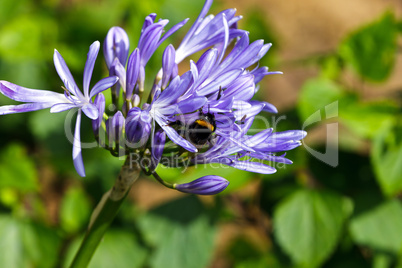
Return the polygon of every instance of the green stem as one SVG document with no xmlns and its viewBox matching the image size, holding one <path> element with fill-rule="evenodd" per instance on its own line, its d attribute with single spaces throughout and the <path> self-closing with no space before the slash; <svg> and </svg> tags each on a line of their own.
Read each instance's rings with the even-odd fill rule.
<svg viewBox="0 0 402 268">
<path fill-rule="evenodd" d="M 95 251 L 103 237 L 104 234 L 116 215 L 128 192 L 132 185 L 137 179 L 140 173 L 140 167 L 134 163 L 130 163 L 128 157 L 120 172 L 119 176 L 114 185 L 108 192 L 106 192 L 92 214 L 88 229 L 79 249 L 75 256 L 70 268 L 80 268 L 87 267 Z"/>
<path fill-rule="evenodd" d="M 152 174 L 157 181 L 163 185 L 168 188 L 175 189 L 175 185 L 167 182 L 162 179 L 154 170 L 152 173 Z"/>
</svg>

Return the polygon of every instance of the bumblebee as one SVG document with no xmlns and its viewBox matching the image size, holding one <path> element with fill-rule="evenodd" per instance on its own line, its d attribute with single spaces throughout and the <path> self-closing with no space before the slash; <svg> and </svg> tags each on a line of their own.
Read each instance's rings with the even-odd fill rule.
<svg viewBox="0 0 402 268">
<path fill-rule="evenodd" d="M 211 140 L 212 136 L 216 129 L 216 124 L 215 115 L 209 112 L 205 114 L 200 111 L 199 118 L 190 124 L 186 124 L 179 120 L 176 121 L 169 124 L 169 126 L 173 127 L 177 130 L 178 134 L 186 139 L 196 146 L 202 146 Z"/>
<path fill-rule="evenodd" d="M 216 124 L 215 115 L 209 112 L 209 108 L 207 113 L 202 113 L 202 107 L 199 111 L 199 118 L 189 125 L 185 125 L 182 121 L 178 120 L 169 124 L 169 126 L 177 126 L 176 130 L 177 130 L 180 135 L 189 141 L 193 144 L 197 146 L 204 146 L 207 142 L 211 142 L 211 139 L 216 129 Z M 220 86 L 218 94 L 217 99 L 218 100 L 221 98 L 223 90 Z"/>
<path fill-rule="evenodd" d="M 187 130 L 185 134 L 186 138 L 190 141 L 195 145 L 204 145 L 211 140 L 212 136 L 216 129 L 216 124 L 215 115 L 211 113 L 207 112 L 209 113 L 204 114 L 200 112 L 200 117 L 188 126 Z"/>
</svg>

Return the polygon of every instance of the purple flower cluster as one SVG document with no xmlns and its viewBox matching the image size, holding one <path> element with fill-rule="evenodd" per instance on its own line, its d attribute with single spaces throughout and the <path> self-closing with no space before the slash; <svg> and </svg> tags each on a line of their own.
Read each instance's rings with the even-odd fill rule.
<svg viewBox="0 0 402 268">
<path fill-rule="evenodd" d="M 248 134 L 256 116 L 261 112 L 277 113 L 277 109 L 271 104 L 252 99 L 258 90 L 258 84 L 264 76 L 281 72 L 270 72 L 267 67 L 259 67 L 258 62 L 267 53 L 271 46 L 262 40 L 250 42 L 247 32 L 237 28 L 237 22 L 242 18 L 235 15 L 235 9 L 224 10 L 215 16 L 207 14 L 213 0 L 207 0 L 199 16 L 176 50 L 172 44 L 165 47 L 161 61 L 161 67 L 155 78 L 151 89 L 145 90 L 146 67 L 150 58 L 166 39 L 187 23 L 187 19 L 166 30 L 168 20 L 156 20 L 156 13 L 146 17 L 137 46 L 130 54 L 129 38 L 121 27 L 112 27 L 107 34 L 103 47 L 105 59 L 109 72 L 109 77 L 102 79 L 89 91 L 89 86 L 95 61 L 100 45 L 97 41 L 91 45 L 84 71 L 83 93 L 79 90 L 61 55 L 55 50 L 54 59 L 55 67 L 65 87 L 65 94 L 41 90 L 29 89 L 4 81 L 0 81 L 0 92 L 13 100 L 25 102 L 25 104 L 0 107 L 0 114 L 6 114 L 31 111 L 47 108 L 53 113 L 75 108 L 78 112 L 73 149 L 73 161 L 79 175 L 86 176 L 81 154 L 80 137 L 81 112 L 91 119 L 94 133 L 99 144 L 109 150 L 115 155 L 135 153 L 148 160 L 150 164 L 141 167 L 148 174 L 156 174 L 155 169 L 158 164 L 168 165 L 192 165 L 212 163 L 224 164 L 238 169 L 267 174 L 277 172 L 268 162 L 291 163 L 287 158 L 275 154 L 298 147 L 307 132 L 295 130 L 275 133 L 271 127 L 252 135 Z M 210 175 L 185 184 L 176 184 L 171 187 L 183 192 L 199 194 L 215 194 L 225 189 L 229 182 L 221 177 Z M 111 87 L 112 102 L 116 108 L 114 114 L 108 116 L 105 112 L 106 101 L 102 92 Z M 204 51 L 197 61 L 189 60 L 190 66 L 189 71 L 179 74 L 178 64 L 199 51 Z M 179 163 L 171 164 L 161 161 L 163 156 L 180 156 Z M 229 49 L 231 43 L 235 44 Z"/>
</svg>

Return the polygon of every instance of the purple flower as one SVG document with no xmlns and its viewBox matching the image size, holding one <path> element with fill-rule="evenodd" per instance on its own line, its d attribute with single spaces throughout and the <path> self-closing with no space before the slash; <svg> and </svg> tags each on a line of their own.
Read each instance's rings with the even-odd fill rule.
<svg viewBox="0 0 402 268">
<path fill-rule="evenodd" d="M 104 47 L 105 58 L 110 72 L 118 75 L 121 80 L 120 84 L 121 84 L 128 100 L 130 100 L 133 92 L 134 86 L 138 81 L 137 91 L 141 92 L 144 91 L 145 67 L 151 57 L 159 46 L 170 36 L 183 26 L 188 20 L 187 18 L 175 25 L 162 36 L 164 32 L 164 28 L 170 20 L 162 19 L 155 23 L 156 14 L 152 13 L 146 17 L 142 28 L 140 38 L 138 42 L 138 46 L 130 56 L 127 68 L 127 75 L 124 67 L 128 53 L 128 43 L 127 35 L 124 30 L 118 27 L 113 27 L 109 30 Z M 112 46 L 116 43 L 121 44 L 121 47 Z M 116 57 L 119 59 L 116 61 Z M 117 96 L 119 95 L 117 91 Z"/>
<path fill-rule="evenodd" d="M 88 117 L 93 120 L 97 120 L 99 116 L 99 110 L 92 100 L 96 95 L 112 86 L 118 81 L 118 77 L 108 77 L 101 80 L 95 84 L 90 91 L 89 86 L 96 58 L 101 44 L 97 41 L 91 45 L 88 53 L 83 76 L 83 92 L 79 89 L 64 60 L 56 49 L 54 53 L 54 62 L 56 70 L 64 85 L 64 94 L 57 93 L 45 90 L 30 89 L 19 86 L 6 81 L 0 81 L 0 92 L 11 99 L 22 102 L 26 102 L 25 104 L 4 106 L 0 107 L 0 115 L 15 113 L 26 112 L 49 108 L 51 113 L 61 112 L 74 108 L 78 108 L 73 147 L 73 159 L 74 165 L 79 175 L 85 177 L 85 170 L 83 164 L 81 152 L 80 132 L 81 116 L 82 112 Z"/>
<path fill-rule="evenodd" d="M 197 179 L 189 183 L 181 184 L 174 184 L 173 187 L 178 190 L 185 193 L 204 195 L 212 195 L 217 194 L 223 191 L 228 186 L 229 182 L 225 179 L 221 177 L 214 175 L 208 175 L 210 176 L 205 176 Z"/>
<path fill-rule="evenodd" d="M 199 51 L 212 46 L 220 45 L 224 40 L 226 35 L 230 40 L 242 35 L 246 31 L 237 29 L 237 22 L 243 17 L 239 16 L 234 16 L 236 11 L 235 9 L 229 9 L 221 12 L 215 16 L 211 15 L 206 16 L 207 13 L 212 4 L 213 0 L 206 0 L 202 10 L 198 17 L 182 41 L 176 52 L 176 63 L 180 62 L 187 57 Z M 229 28 L 229 32 L 225 33 L 225 28 Z M 224 25 L 223 18 L 226 18 L 226 25 Z"/>
<path fill-rule="evenodd" d="M 143 111 L 137 107 L 133 107 L 129 112 L 127 116 L 125 129 L 128 143 L 132 144 L 131 148 L 135 145 L 135 147 L 140 147 L 144 145 L 147 141 L 149 137 L 151 130 L 151 118 L 148 111 Z"/>
<path fill-rule="evenodd" d="M 113 65 L 114 60 L 117 59 L 122 66 L 126 65 L 127 58 L 129 51 L 129 40 L 126 32 L 122 28 L 118 27 L 112 27 L 109 31 L 105 39 L 103 46 L 103 50 L 106 64 L 109 70 L 109 75 L 112 76 L 116 75 L 115 67 Z M 119 84 L 116 84 L 113 88 L 114 94 L 119 97 L 120 88 Z"/>
<path fill-rule="evenodd" d="M 14 113 L 49 108 L 54 113 L 74 108 L 78 109 L 73 152 L 74 165 L 81 176 L 85 175 L 80 146 L 80 125 L 82 112 L 92 120 L 92 126 L 97 142 L 118 157 L 134 152 L 147 160 L 142 167 L 146 174 L 154 174 L 155 178 L 165 186 L 184 192 L 198 194 L 217 194 L 226 188 L 228 181 L 218 176 L 206 176 L 189 183 L 172 185 L 163 181 L 155 171 L 159 164 L 169 166 L 217 163 L 224 164 L 238 169 L 267 174 L 277 172 L 273 163 L 292 164 L 284 152 L 299 147 L 307 132 L 296 130 L 275 132 L 271 127 L 252 134 L 251 124 L 261 112 L 278 113 L 276 107 L 270 103 L 253 99 L 259 88 L 258 84 L 266 75 L 282 73 L 269 71 L 267 67 L 258 65 L 260 60 L 269 50 L 272 44 L 259 40 L 250 43 L 248 32 L 237 28 L 237 23 L 241 18 L 234 9 L 224 10 L 215 16 L 207 14 L 213 0 L 206 0 L 201 12 L 177 49 L 171 44 L 167 45 L 160 60 L 161 70 L 152 70 L 156 75 L 151 86 L 145 91 L 145 83 L 147 63 L 161 44 L 186 23 L 187 19 L 175 25 L 165 32 L 166 19 L 156 20 L 156 14 L 151 14 L 145 18 L 137 46 L 129 56 L 129 38 L 121 27 L 112 27 L 107 34 L 103 48 L 107 67 L 111 76 L 100 81 L 89 91 L 90 80 L 100 44 L 96 42 L 90 47 L 84 73 L 83 92 L 79 90 L 62 57 L 55 51 L 54 60 L 57 71 L 64 84 L 65 94 L 24 88 L 5 81 L 0 81 L 0 93 L 25 104 L 0 107 L 0 114 Z M 117 108 L 114 114 L 105 114 L 105 97 L 100 93 L 111 86 L 112 104 Z M 197 61 L 189 60 L 189 70 L 179 74 L 178 63 L 201 50 L 201 55 Z M 107 134 L 108 140 L 102 140 L 101 131 Z"/>
<path fill-rule="evenodd" d="M 120 27 L 112 27 L 109 31 L 106 37 L 104 42 L 103 49 L 105 59 L 108 69 L 112 66 L 113 61 L 117 58 L 122 65 L 125 67 L 129 51 L 129 40 L 126 32 Z"/>
<path fill-rule="evenodd" d="M 178 113 L 194 112 L 205 104 L 207 98 L 203 97 L 193 96 L 188 99 L 182 101 L 178 101 L 179 97 L 185 93 L 190 87 L 192 79 L 192 73 L 188 72 L 181 76 L 182 77 L 177 76 L 172 80 L 167 88 L 159 94 L 160 93 L 156 91 L 153 103 L 150 105 L 148 109 L 151 116 L 166 133 L 169 138 L 175 143 L 181 146 L 191 152 L 197 152 L 197 148 L 190 142 L 178 134 L 176 130 L 170 126 L 169 118 Z"/>
<path fill-rule="evenodd" d="M 115 143 L 119 144 L 123 137 L 123 130 L 125 123 L 125 119 L 121 112 L 119 110 L 118 112 L 114 114 L 115 115 L 107 120 L 106 121 L 106 131 L 109 138 L 109 144 L 114 143 Z"/>
</svg>

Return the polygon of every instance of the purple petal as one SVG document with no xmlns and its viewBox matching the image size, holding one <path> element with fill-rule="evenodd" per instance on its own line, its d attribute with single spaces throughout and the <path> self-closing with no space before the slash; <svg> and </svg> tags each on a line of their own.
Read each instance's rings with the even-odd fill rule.
<svg viewBox="0 0 402 268">
<path fill-rule="evenodd" d="M 162 89 L 166 88 L 167 85 L 172 76 L 172 74 L 177 73 L 177 69 L 178 69 L 177 65 L 175 62 L 175 50 L 173 46 L 169 45 L 165 50 L 163 54 L 162 63 L 162 68 L 163 72 L 162 79 L 162 86 L 161 84 Z"/>
<path fill-rule="evenodd" d="M 105 39 L 103 48 L 105 60 L 108 67 L 110 70 L 111 65 L 115 58 L 118 58 L 119 62 L 124 66 L 126 65 L 127 58 L 129 50 L 129 39 L 126 33 L 122 28 L 118 27 L 113 27 L 109 30 Z"/>
<path fill-rule="evenodd" d="M 119 62 L 118 58 L 115 58 L 115 59 L 112 64 L 111 69 L 110 68 L 111 72 L 109 73 L 114 73 L 119 79 L 119 84 L 123 89 L 125 92 L 126 88 L 126 75 L 127 77 L 126 71 L 123 65 Z M 120 94 L 119 86 L 116 91 L 116 95 L 119 96 Z"/>
<path fill-rule="evenodd" d="M 94 104 L 90 103 L 84 104 L 81 108 L 85 115 L 89 118 L 93 120 L 98 119 L 99 115 L 98 109 L 97 108 Z"/>
<path fill-rule="evenodd" d="M 224 98 L 233 98 L 236 100 L 240 100 L 249 101 L 254 95 L 255 87 L 254 82 L 254 78 L 252 75 L 246 74 L 248 75 L 243 75 L 238 78 L 234 83 L 225 90 L 222 94 Z"/>
<path fill-rule="evenodd" d="M 169 21 L 165 20 L 163 20 L 156 23 L 147 27 L 141 35 L 138 45 L 139 51 L 140 49 L 141 59 L 141 66 L 145 66 L 152 55 L 155 51 L 158 46 L 158 41 L 160 38 L 162 34 L 164 26 Z"/>
<path fill-rule="evenodd" d="M 194 97 L 196 98 L 192 98 L 179 102 L 177 105 L 177 107 L 176 112 L 180 114 L 190 113 L 195 111 L 197 110 L 206 104 L 207 100 L 207 98 L 203 97 Z"/>
<path fill-rule="evenodd" d="M 184 38 L 183 37 L 182 43 L 179 48 L 183 46 L 185 46 L 186 42 L 187 44 L 190 38 L 191 39 L 198 27 L 201 22 L 208 12 L 212 4 L 213 0 L 206 0 L 202 9 L 199 15 L 194 23 L 189 30 Z"/>
<path fill-rule="evenodd" d="M 272 174 L 276 172 L 277 171 L 276 169 L 272 167 L 259 162 L 241 161 L 232 161 L 234 162 L 230 165 L 233 167 L 242 170 L 259 173 L 264 174 Z"/>
<path fill-rule="evenodd" d="M 291 164 L 294 163 L 290 160 L 284 157 L 285 154 L 281 156 L 269 155 L 264 154 L 260 153 L 250 153 L 249 156 L 255 158 L 268 161 L 287 164 Z"/>
<path fill-rule="evenodd" d="M 75 104 L 67 103 L 59 103 L 61 104 L 56 104 L 51 107 L 50 112 L 52 113 L 56 113 L 61 112 L 72 109 L 72 108 L 76 108 L 77 106 Z"/>
<path fill-rule="evenodd" d="M 227 135 L 227 134 L 222 132 L 217 129 L 216 131 L 216 135 L 217 134 L 227 139 L 228 139 L 237 146 L 241 148 L 246 151 L 250 152 L 254 152 L 256 151 L 252 148 L 246 145 L 240 141 L 235 137 L 230 136 L 232 135 Z"/>
<path fill-rule="evenodd" d="M 304 138 L 307 134 L 307 132 L 302 130 L 287 130 L 289 131 L 277 132 L 270 136 L 270 139 L 275 140 L 300 140 Z"/>
<path fill-rule="evenodd" d="M 0 81 L 0 92 L 9 98 L 16 101 L 25 102 L 35 102 L 52 103 L 52 104 L 69 102 L 67 98 L 62 94 L 50 91 L 44 90 L 31 89 L 20 86 L 3 80 L 4 81 Z"/>
<path fill-rule="evenodd" d="M 158 99 L 158 103 L 168 104 L 173 103 L 182 95 L 189 89 L 191 81 L 192 81 L 192 76 L 191 72 L 186 72 L 186 73 L 182 75 L 181 79 L 180 80 L 178 76 L 173 79 L 169 85 L 161 94 Z"/>
<path fill-rule="evenodd" d="M 72 153 L 74 166 L 77 172 L 81 177 L 85 177 L 85 170 L 82 157 L 81 150 L 80 134 L 81 114 L 81 110 L 78 110 L 78 112 L 76 122 L 74 138 L 73 147 L 73 155 Z"/>
<path fill-rule="evenodd" d="M 107 77 L 102 79 L 94 85 L 94 86 L 91 90 L 90 96 L 89 97 L 90 99 L 98 94 L 103 91 L 113 86 L 119 79 L 117 76 L 110 76 L 112 77 Z"/>
<path fill-rule="evenodd" d="M 208 175 L 195 180 L 189 183 L 181 184 L 176 184 L 175 183 L 174 188 L 182 192 L 194 194 L 205 195 L 212 195 L 217 194 L 223 191 L 228 186 L 229 182 L 225 179 L 221 177 L 214 175 Z"/>
<path fill-rule="evenodd" d="M 221 86 L 221 88 L 225 88 L 238 78 L 242 73 L 244 71 L 241 69 L 236 69 L 220 74 L 220 75 L 216 80 L 201 88 L 197 91 L 198 94 L 203 96 L 208 95 L 212 93 L 216 93 L 219 89 Z"/>
<path fill-rule="evenodd" d="M 144 32 L 146 28 L 147 28 L 154 23 L 155 19 L 157 15 L 156 13 L 152 13 L 146 17 L 142 28 L 141 31 L 142 32 Z"/>
<path fill-rule="evenodd" d="M 128 61 L 127 72 L 126 76 L 127 75 L 126 79 L 127 83 L 126 90 L 126 99 L 131 99 L 134 87 L 137 82 L 140 70 L 140 52 L 138 48 L 136 48 L 131 54 Z"/>
<path fill-rule="evenodd" d="M 286 151 L 291 150 L 300 146 L 302 142 L 298 141 L 288 140 L 290 141 L 284 141 L 264 142 L 255 147 L 254 148 L 259 151 L 269 153 L 282 152 Z"/>
<path fill-rule="evenodd" d="M 199 85 L 205 81 L 209 76 L 211 72 L 213 67 L 216 63 L 218 55 L 218 53 L 217 49 L 212 49 L 208 50 L 204 53 L 203 54 L 197 62 L 196 66 L 199 74 L 199 76 L 196 82 L 196 85 Z"/>
<path fill-rule="evenodd" d="M 185 25 L 189 19 L 188 18 L 184 20 L 175 25 L 165 33 L 163 37 L 162 37 L 158 43 L 158 46 L 160 46 L 168 37 L 174 33 L 179 29 Z"/>
<path fill-rule="evenodd" d="M 122 133 L 123 127 L 125 123 L 125 119 L 123 115 L 120 111 L 117 111 L 113 117 L 109 118 L 106 122 L 106 130 L 109 137 L 109 141 L 111 142 L 115 141 L 120 141 L 121 136 L 122 138 Z"/>
<path fill-rule="evenodd" d="M 162 156 L 163 151 L 166 140 L 166 134 L 163 130 L 159 129 L 161 130 L 156 131 L 154 137 L 152 141 L 152 156 L 154 159 L 156 163 L 155 162 L 155 166 L 158 164 Z"/>
<path fill-rule="evenodd" d="M 247 118 L 251 118 L 255 116 L 260 113 L 263 110 L 264 104 L 262 103 L 258 104 L 254 104 L 251 108 L 247 109 L 236 110 L 235 113 L 234 112 L 236 118 L 239 119 L 243 118 L 245 115 Z"/>
<path fill-rule="evenodd" d="M 51 106 L 55 104 L 52 103 L 25 103 L 27 104 L 14 105 L 0 106 L 0 115 L 12 114 L 17 113 L 29 112 L 43 109 L 51 107 Z"/>
<path fill-rule="evenodd" d="M 253 100 L 248 102 L 253 106 L 257 104 L 264 104 L 264 106 L 262 110 L 267 112 L 274 113 L 278 113 L 278 111 L 276 107 L 272 104 L 264 101 L 264 102 Z"/>
<path fill-rule="evenodd" d="M 89 86 L 91 79 L 95 63 L 99 51 L 100 45 L 100 41 L 96 41 L 90 45 L 89 51 L 87 55 L 87 59 L 84 70 L 83 79 L 83 84 L 84 94 L 87 99 L 89 95 Z"/>
<path fill-rule="evenodd" d="M 222 50 L 219 57 L 218 62 L 221 62 L 225 54 L 227 46 L 228 46 L 229 40 L 229 29 L 225 14 L 222 16 L 222 20 L 224 31 L 224 37 L 222 46 Z"/>
<path fill-rule="evenodd" d="M 128 141 L 135 144 L 140 143 L 141 146 L 147 141 L 151 132 L 151 118 L 149 115 L 148 111 L 143 111 L 137 107 L 133 107 L 129 112 L 126 121 L 126 134 Z"/>
<path fill-rule="evenodd" d="M 72 76 L 70 71 L 65 62 L 63 58 L 57 50 L 55 49 L 53 58 L 55 67 L 58 74 L 65 86 L 70 92 L 79 98 L 84 98 L 83 94 L 81 92 L 78 88 L 73 77 Z"/>
<path fill-rule="evenodd" d="M 168 122 L 163 121 L 159 116 L 156 116 L 155 119 L 157 122 L 163 129 L 166 133 L 169 138 L 176 144 L 191 152 L 196 152 L 198 151 L 196 147 L 188 141 L 179 135 L 172 127 L 168 126 Z"/>
<path fill-rule="evenodd" d="M 267 139 L 272 133 L 273 132 L 273 128 L 268 128 L 270 129 L 266 129 L 250 137 L 244 142 L 247 146 L 252 147 L 253 147 L 261 143 Z"/>
<path fill-rule="evenodd" d="M 98 135 L 100 126 L 101 126 L 103 120 L 103 116 L 105 108 L 105 98 L 103 94 L 101 93 L 95 97 L 94 104 L 97 107 L 99 116 L 98 117 L 97 119 L 93 120 L 92 121 L 92 125 L 95 135 Z"/>
</svg>

